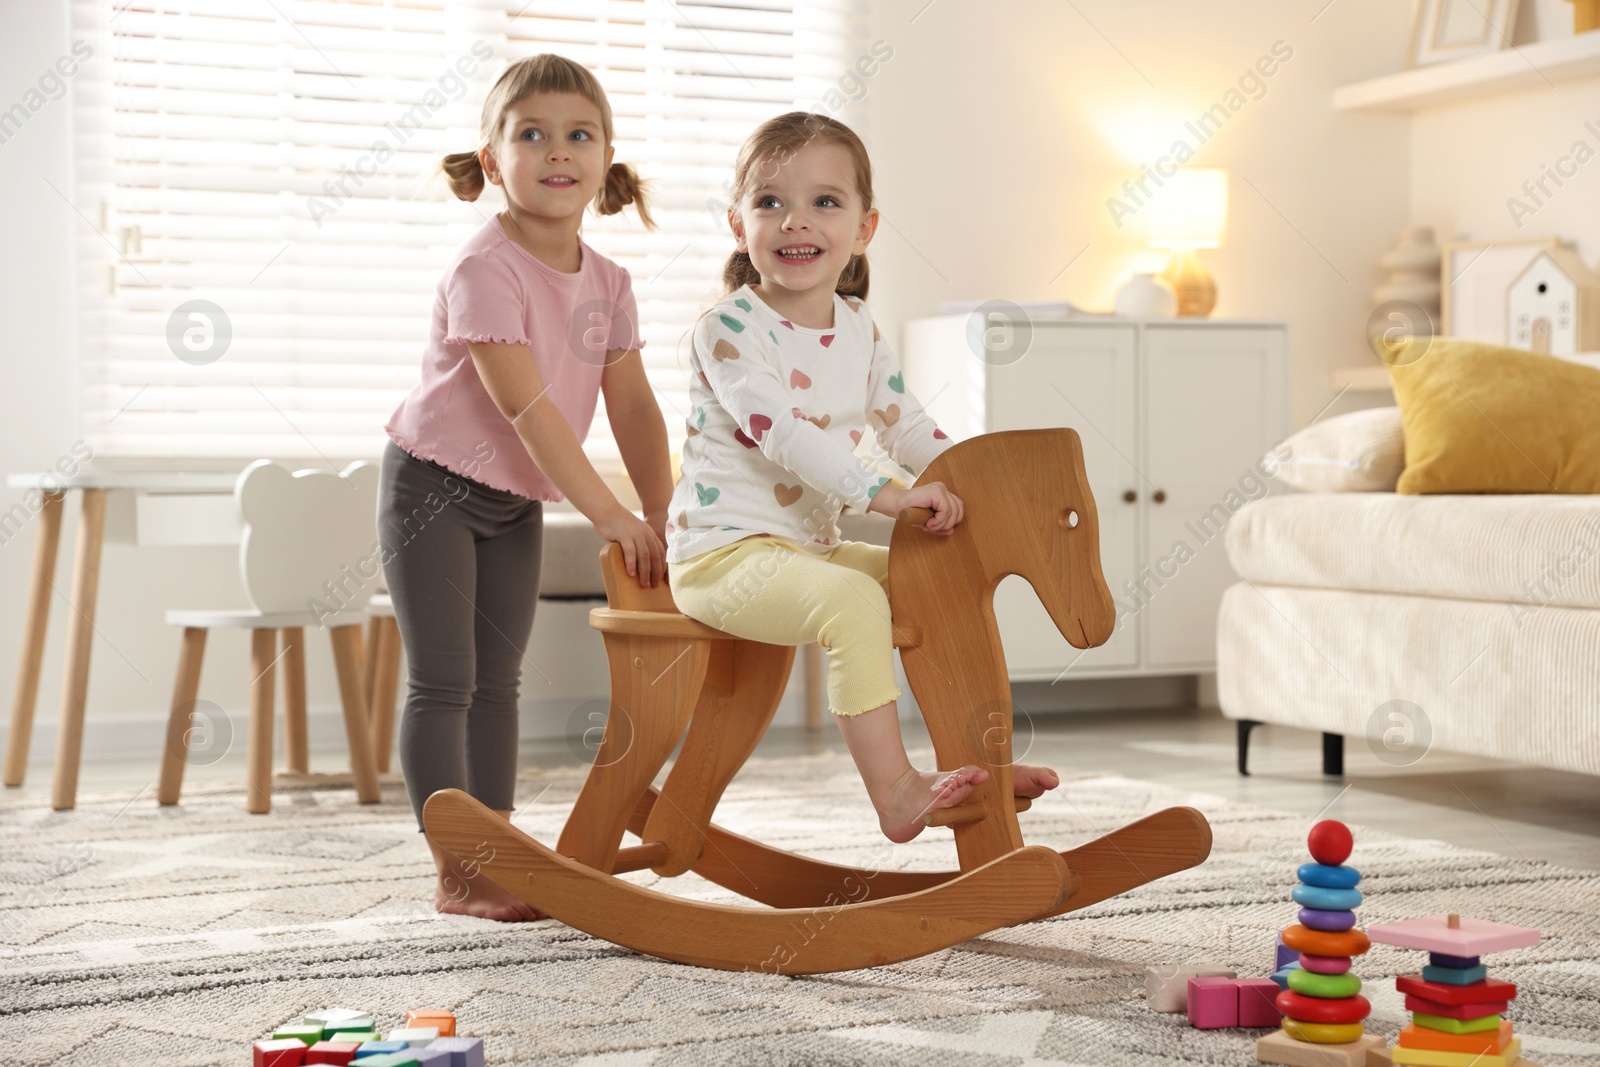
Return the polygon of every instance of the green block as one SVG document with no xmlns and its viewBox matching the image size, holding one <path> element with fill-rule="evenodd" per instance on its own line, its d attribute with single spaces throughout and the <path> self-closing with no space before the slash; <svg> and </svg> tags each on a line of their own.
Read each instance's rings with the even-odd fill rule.
<svg viewBox="0 0 1600 1067">
<path fill-rule="evenodd" d="M 381 1040 L 379 1034 L 374 1031 L 369 1030 L 365 1031 L 345 1032 L 339 1033 L 337 1041 L 360 1044 L 362 1043 Z"/>
<path fill-rule="evenodd" d="M 1462 1020 L 1418 1012 L 1414 1012 L 1411 1017 L 1416 1025 L 1453 1034 L 1466 1034 L 1497 1030 L 1501 1022 L 1501 1016 L 1497 1014 L 1466 1020 Z"/>
<path fill-rule="evenodd" d="M 322 1039 L 323 1029 L 320 1024 L 295 1023 L 280 1028 L 272 1034 L 273 1040 L 294 1039 L 299 1040 L 308 1046 L 315 1044 Z"/>
<path fill-rule="evenodd" d="M 418 1062 L 413 1054 L 408 1052 L 387 1053 L 360 1058 L 352 1062 L 358 1063 L 365 1067 L 417 1067 Z"/>
<path fill-rule="evenodd" d="M 1288 988 L 1305 996 L 1326 999 L 1341 999 L 1354 996 L 1360 991 L 1362 984 L 1359 977 L 1349 972 L 1336 975 L 1318 974 L 1299 967 L 1288 972 Z"/>
</svg>

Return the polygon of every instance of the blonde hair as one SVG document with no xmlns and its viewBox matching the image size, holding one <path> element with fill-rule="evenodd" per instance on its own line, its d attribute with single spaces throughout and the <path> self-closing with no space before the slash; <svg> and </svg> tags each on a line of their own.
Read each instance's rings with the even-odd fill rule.
<svg viewBox="0 0 1600 1067">
<path fill-rule="evenodd" d="M 855 185 L 862 198 L 863 212 L 873 207 L 871 162 L 863 143 L 849 127 L 827 115 L 795 110 L 766 121 L 747 138 L 737 154 L 729 201 L 735 208 L 763 170 L 770 174 L 769 164 L 782 165 L 804 146 L 812 142 L 841 145 L 850 153 L 855 171 Z M 735 250 L 727 259 L 723 273 L 724 296 L 745 285 L 759 283 L 760 277 L 747 253 Z M 866 254 L 854 255 L 840 276 L 836 289 L 839 294 L 864 299 L 868 293 L 869 273 Z"/>
<path fill-rule="evenodd" d="M 486 179 L 479 157 L 480 148 L 492 145 L 501 132 L 507 113 L 521 100 L 534 93 L 574 93 L 589 99 L 600 112 L 605 146 L 613 144 L 613 117 L 606 94 L 593 73 L 580 64 L 559 55 L 545 53 L 524 58 L 508 66 L 486 96 L 482 112 L 479 150 L 445 155 L 437 168 L 445 174 L 451 191 L 459 200 L 474 201 L 484 190 Z M 600 215 L 618 214 L 631 203 L 647 229 L 655 228 L 647 206 L 645 184 L 630 165 L 615 161 L 607 171 L 605 180 L 592 205 Z"/>
</svg>

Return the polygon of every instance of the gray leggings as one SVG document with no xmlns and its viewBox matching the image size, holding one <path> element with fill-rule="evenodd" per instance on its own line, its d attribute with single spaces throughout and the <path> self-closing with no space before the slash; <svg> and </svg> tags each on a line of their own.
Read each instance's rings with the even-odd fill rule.
<svg viewBox="0 0 1600 1067">
<path fill-rule="evenodd" d="M 518 754 L 518 699 L 522 662 L 531 632 L 540 583 L 543 524 L 542 503 L 465 478 L 436 463 L 417 458 L 390 441 L 382 457 L 377 520 L 383 569 L 409 664 L 407 693 L 400 733 L 400 758 L 408 793 L 421 828 L 423 804 L 433 792 L 446 788 L 463 789 L 493 810 L 511 809 Z"/>
</svg>

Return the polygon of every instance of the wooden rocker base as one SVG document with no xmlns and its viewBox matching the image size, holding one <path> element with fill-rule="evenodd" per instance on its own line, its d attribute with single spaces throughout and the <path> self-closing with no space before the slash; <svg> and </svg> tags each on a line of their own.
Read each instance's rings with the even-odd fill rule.
<svg viewBox="0 0 1600 1067">
<path fill-rule="evenodd" d="M 767 910 L 697 902 L 642 888 L 558 855 L 460 790 L 441 790 L 426 800 L 424 818 L 430 839 L 460 858 L 471 858 L 494 883 L 552 917 L 592 935 L 664 959 L 713 968 L 789 974 L 814 974 L 890 964 L 943 949 L 984 933 L 1055 912 L 1067 898 L 1073 879 L 1062 855 L 1042 846 L 1025 846 L 967 873 L 952 875 L 917 891 L 866 900 L 846 882 L 835 882 L 831 896 L 808 906 Z"/>
<path fill-rule="evenodd" d="M 958 878 L 960 871 L 924 872 L 877 870 L 841 866 L 775 848 L 710 823 L 698 858 L 690 869 L 709 881 L 775 908 L 815 908 L 846 886 L 856 900 L 875 900 L 925 891 Z M 1208 857 L 1212 841 L 1210 826 L 1199 810 L 1176 806 L 1152 814 L 1060 855 L 1071 873 L 1067 897 L 1050 912 L 1032 917 L 1043 918 L 1083 908 L 1148 882 L 1198 865 Z M 641 837 L 659 792 L 650 787 L 628 821 L 628 829 Z"/>
</svg>

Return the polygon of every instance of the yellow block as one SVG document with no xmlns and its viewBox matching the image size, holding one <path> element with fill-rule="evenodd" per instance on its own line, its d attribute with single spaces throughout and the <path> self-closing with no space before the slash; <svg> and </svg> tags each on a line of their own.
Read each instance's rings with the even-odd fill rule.
<svg viewBox="0 0 1600 1067">
<path fill-rule="evenodd" d="M 1363 1023 L 1331 1024 L 1304 1022 L 1285 1017 L 1282 1024 L 1284 1032 L 1298 1040 L 1320 1044 L 1342 1044 L 1356 1041 L 1364 1035 Z"/>
<path fill-rule="evenodd" d="M 1389 1051 L 1394 1065 L 1408 1065 L 1412 1067 L 1511 1067 L 1516 1064 L 1520 1056 L 1521 1038 L 1513 1038 L 1501 1054 L 1453 1052 L 1397 1046 Z"/>
</svg>

